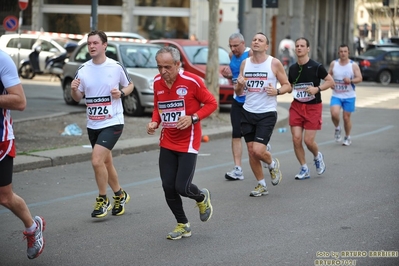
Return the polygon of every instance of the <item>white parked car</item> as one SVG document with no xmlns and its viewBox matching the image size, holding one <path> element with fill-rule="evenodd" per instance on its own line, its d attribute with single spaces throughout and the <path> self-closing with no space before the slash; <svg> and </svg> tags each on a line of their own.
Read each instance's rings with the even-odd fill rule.
<svg viewBox="0 0 399 266">
<path fill-rule="evenodd" d="M 33 47 L 35 44 L 40 43 L 41 49 L 39 56 L 39 63 L 40 69 L 45 69 L 45 62 L 46 58 L 66 52 L 64 45 L 70 41 L 69 39 L 57 38 L 52 38 L 47 36 L 32 34 L 5 34 L 0 37 L 0 49 L 4 51 L 11 56 L 17 67 L 21 61 L 29 58 L 29 54 L 33 51 Z M 18 50 L 18 45 L 20 42 L 20 47 Z"/>
</svg>

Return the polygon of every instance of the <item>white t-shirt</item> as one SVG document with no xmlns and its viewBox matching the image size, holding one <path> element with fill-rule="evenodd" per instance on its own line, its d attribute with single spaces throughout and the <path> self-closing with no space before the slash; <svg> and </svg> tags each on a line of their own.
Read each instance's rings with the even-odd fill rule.
<svg viewBox="0 0 399 266">
<path fill-rule="evenodd" d="M 99 129 L 119 124 L 124 124 L 123 108 L 121 99 L 113 99 L 110 91 L 115 88 L 126 87 L 131 81 L 124 67 L 118 62 L 108 57 L 105 62 L 99 65 L 95 64 L 90 60 L 84 63 L 78 70 L 75 78 L 79 78 L 81 83 L 78 89 L 85 94 L 85 98 L 88 122 L 87 123 L 87 127 L 93 129 Z"/>
</svg>

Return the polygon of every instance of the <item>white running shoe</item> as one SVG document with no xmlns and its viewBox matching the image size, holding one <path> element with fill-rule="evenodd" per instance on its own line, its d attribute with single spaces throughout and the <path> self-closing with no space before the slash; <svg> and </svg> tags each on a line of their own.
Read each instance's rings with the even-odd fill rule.
<svg viewBox="0 0 399 266">
<path fill-rule="evenodd" d="M 316 159 L 314 159 L 315 167 L 316 165 L 316 170 L 318 174 L 319 175 L 323 174 L 325 171 L 326 167 L 325 165 L 323 156 L 321 152 L 318 153 L 318 158 Z"/>
<path fill-rule="evenodd" d="M 260 184 L 258 184 L 253 191 L 250 192 L 250 196 L 253 197 L 259 197 L 264 195 L 268 195 L 268 192 L 267 187 L 263 186 Z"/>
<path fill-rule="evenodd" d="M 336 142 L 340 142 L 341 140 L 341 129 L 335 129 L 335 132 L 334 137 Z"/>
<path fill-rule="evenodd" d="M 351 145 L 351 141 L 350 137 L 345 137 L 343 143 L 344 146 L 347 146 Z"/>
<path fill-rule="evenodd" d="M 235 166 L 233 170 L 229 172 L 228 171 L 225 175 L 225 178 L 229 180 L 243 180 L 244 178 L 242 169 L 238 168 L 240 167 Z"/>
<path fill-rule="evenodd" d="M 295 174 L 295 179 L 300 180 L 302 180 L 310 178 L 309 169 L 310 168 L 301 167 L 301 171 L 296 175 Z"/>
</svg>

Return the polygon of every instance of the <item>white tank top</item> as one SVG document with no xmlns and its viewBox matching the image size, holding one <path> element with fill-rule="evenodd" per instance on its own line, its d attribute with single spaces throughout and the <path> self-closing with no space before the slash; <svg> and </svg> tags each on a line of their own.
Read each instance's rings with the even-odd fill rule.
<svg viewBox="0 0 399 266">
<path fill-rule="evenodd" d="M 270 85 L 276 88 L 277 82 L 276 77 L 272 70 L 272 63 L 273 57 L 269 55 L 266 60 L 266 61 L 260 64 L 256 64 L 251 62 L 251 58 L 246 59 L 243 74 L 246 81 L 245 88 L 244 88 L 246 96 L 245 102 L 243 108 L 247 111 L 253 113 L 264 113 L 277 110 L 277 96 L 268 96 L 266 91 L 266 87 Z"/>
<path fill-rule="evenodd" d="M 334 90 L 333 88 L 332 96 L 339 98 L 352 98 L 356 97 L 355 89 L 355 85 L 353 84 L 348 84 L 344 83 L 343 79 L 347 77 L 349 78 L 353 78 L 354 76 L 352 65 L 354 63 L 352 60 L 347 64 L 343 66 L 339 64 L 339 59 L 337 59 L 334 64 L 333 71 L 333 76 L 335 83 Z"/>
</svg>

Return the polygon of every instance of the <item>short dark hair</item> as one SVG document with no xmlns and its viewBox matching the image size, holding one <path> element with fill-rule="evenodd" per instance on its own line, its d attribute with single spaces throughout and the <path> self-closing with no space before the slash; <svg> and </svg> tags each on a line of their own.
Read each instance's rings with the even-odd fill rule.
<svg viewBox="0 0 399 266">
<path fill-rule="evenodd" d="M 269 40 L 267 36 L 262 32 L 257 32 L 256 35 L 258 34 L 262 35 L 266 37 L 266 44 L 269 45 Z"/>
<path fill-rule="evenodd" d="M 104 31 L 98 30 L 95 30 L 91 31 L 88 35 L 88 37 L 96 35 L 98 35 L 103 43 L 107 43 L 107 36 Z"/>
<path fill-rule="evenodd" d="M 307 48 L 308 47 L 310 46 L 309 40 L 307 38 L 303 37 L 300 37 L 296 39 L 295 42 L 295 43 L 299 40 L 305 40 Z"/>
<path fill-rule="evenodd" d="M 348 49 L 348 51 L 350 51 L 349 46 L 346 44 L 342 44 L 338 47 L 341 48 L 347 47 Z"/>
</svg>

